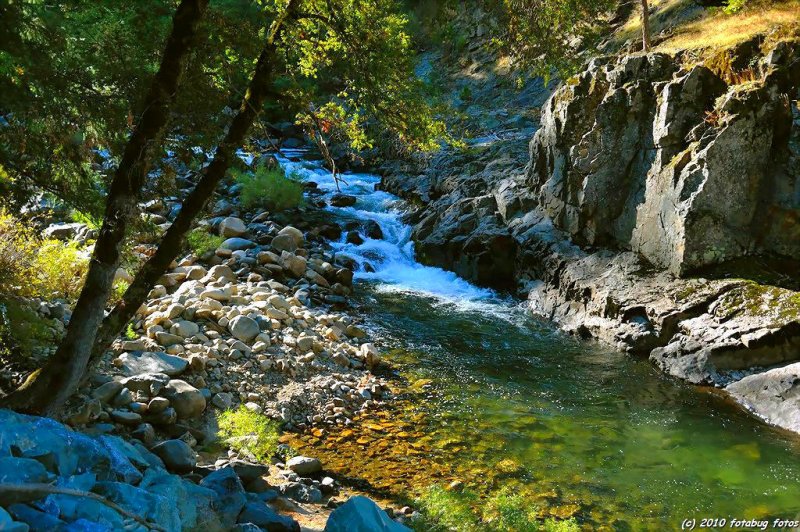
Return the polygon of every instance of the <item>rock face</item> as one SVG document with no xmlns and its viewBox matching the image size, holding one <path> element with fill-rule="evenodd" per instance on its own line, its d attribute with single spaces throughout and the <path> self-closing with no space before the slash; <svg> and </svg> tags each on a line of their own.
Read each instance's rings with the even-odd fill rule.
<svg viewBox="0 0 800 532">
<path fill-rule="evenodd" d="M 664 372 L 687 381 L 724 387 L 749 374 L 800 359 L 800 295 L 796 290 L 800 249 L 800 45 L 785 41 L 763 56 L 755 56 L 761 41 L 737 46 L 723 53 L 723 61 L 683 68 L 678 59 L 661 54 L 596 59 L 579 75 L 562 84 L 542 106 L 541 125 L 525 150 L 515 136 L 474 144 L 469 150 L 438 155 L 424 168 L 384 164 L 382 187 L 419 206 L 407 216 L 420 261 L 452 270 L 479 284 L 511 290 L 528 299 L 530 311 L 555 321 L 565 330 L 604 341 L 630 353 L 648 357 Z M 748 255 L 779 255 L 787 266 L 779 287 L 713 273 L 717 279 L 691 278 L 700 269 L 737 267 Z M 786 426 L 784 407 L 791 410 L 792 387 L 786 387 L 775 405 L 733 394 L 764 419 Z"/>
<path fill-rule="evenodd" d="M 800 199 L 795 192 L 799 175 L 787 170 L 792 113 L 789 102 L 780 96 L 788 79 L 796 92 L 798 84 L 797 63 L 800 56 L 796 49 L 779 58 L 768 57 L 759 63 L 760 81 L 729 86 L 716 74 L 702 64 L 687 71 L 678 71 L 673 58 L 662 54 L 626 57 L 617 62 L 593 61 L 583 73 L 559 89 L 543 108 L 542 127 L 531 140 L 527 182 L 543 211 L 578 243 L 633 250 L 656 266 L 678 274 L 757 252 L 773 252 L 800 258 L 800 227 L 797 223 Z"/>
<path fill-rule="evenodd" d="M 771 424 L 796 432 L 800 432 L 800 363 L 796 363 L 757 374 L 748 376 L 737 382 L 731 384 L 725 388 L 734 398 L 755 414 Z"/>
</svg>

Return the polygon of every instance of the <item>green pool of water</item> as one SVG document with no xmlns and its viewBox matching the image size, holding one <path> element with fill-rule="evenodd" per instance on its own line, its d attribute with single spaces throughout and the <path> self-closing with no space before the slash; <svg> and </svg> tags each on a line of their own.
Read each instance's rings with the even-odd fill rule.
<svg viewBox="0 0 800 532">
<path fill-rule="evenodd" d="M 565 336 L 548 324 L 532 318 L 508 302 L 461 307 L 411 295 L 375 292 L 368 286 L 361 289 L 361 305 L 383 347 L 392 349 L 388 357 L 412 378 L 431 379 L 434 392 L 420 406 L 426 413 L 422 441 L 435 455 L 434 460 L 477 491 L 508 487 L 529 496 L 533 505 L 558 508 L 562 515 L 573 515 L 586 526 L 625 530 L 677 528 L 685 518 L 797 518 L 800 513 L 800 439 L 759 423 L 720 396 L 661 376 L 647 361 L 636 360 L 611 349 Z"/>
</svg>

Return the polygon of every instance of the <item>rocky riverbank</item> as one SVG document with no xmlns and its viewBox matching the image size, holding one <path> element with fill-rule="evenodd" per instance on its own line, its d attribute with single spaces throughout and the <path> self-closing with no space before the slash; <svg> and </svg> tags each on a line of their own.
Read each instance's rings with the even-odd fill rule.
<svg viewBox="0 0 800 532">
<path fill-rule="evenodd" d="M 200 230 L 222 237 L 221 244 L 197 256 L 189 254 L 176 262 L 153 289 L 128 328 L 99 363 L 80 392 L 70 400 L 64 417 L 76 432 L 54 421 L 4 412 L 0 440 L 0 483 L 9 485 L 0 502 L 8 511 L 0 519 L 14 530 L 41 530 L 78 523 L 105 529 L 300 530 L 300 525 L 321 528 L 329 512 L 344 502 L 343 486 L 324 473 L 324 465 L 316 458 L 276 454 L 270 463 L 252 453 L 247 442 L 230 447 L 219 439 L 219 416 L 242 408 L 274 420 L 284 431 L 343 430 L 359 417 L 393 399 L 390 370 L 354 316 L 347 311 L 354 273 L 345 257 L 335 257 L 318 234 L 342 230 L 333 222 L 316 223 L 314 205 L 275 218 L 266 212 L 247 212 L 239 206 L 237 186 L 225 188 L 210 217 L 200 222 Z M 326 530 L 345 530 L 349 522 L 404 529 L 369 501 L 362 499 L 333 514 Z M 68 306 L 41 301 L 35 308 L 45 318 L 67 324 L 70 317 Z M 167 225 L 172 205 L 156 200 L 143 205 L 144 217 Z M 92 236 L 81 226 L 62 224 L 47 230 L 67 240 Z M 238 438 L 256 438 L 255 434 L 241 434 Z M 129 275 L 121 269 L 117 277 L 124 279 Z"/>
<path fill-rule="evenodd" d="M 800 296 L 797 285 L 800 160 L 800 110 L 796 101 L 800 82 L 800 48 L 794 39 L 770 44 L 761 37 L 709 58 L 656 54 L 594 59 L 583 72 L 560 86 L 542 108 L 541 126 L 525 149 L 525 138 L 478 139 L 466 149 L 439 154 L 422 167 L 392 162 L 382 165 L 383 188 L 409 199 L 417 208 L 408 217 L 421 261 L 453 270 L 476 283 L 514 292 L 528 300 L 531 311 L 548 317 L 570 332 L 602 340 L 638 356 L 647 356 L 666 373 L 696 383 L 723 387 L 741 404 L 769 423 L 800 433 L 800 405 L 797 401 L 800 349 Z M 755 257 L 780 256 L 781 268 L 750 268 L 769 262 Z"/>
</svg>

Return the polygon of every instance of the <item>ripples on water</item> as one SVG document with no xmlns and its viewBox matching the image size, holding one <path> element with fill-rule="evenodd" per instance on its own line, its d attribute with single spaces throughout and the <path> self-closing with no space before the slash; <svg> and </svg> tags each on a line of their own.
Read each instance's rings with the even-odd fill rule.
<svg viewBox="0 0 800 532">
<path fill-rule="evenodd" d="M 444 270 L 415 262 L 410 227 L 402 221 L 404 203 L 389 193 L 374 190 L 380 178 L 367 174 L 347 174 L 341 191 L 359 198 L 353 207 L 328 209 L 338 220 L 372 220 L 380 225 L 385 238 L 354 245 L 343 240 L 330 243 L 335 251 L 352 257 L 360 266 L 354 277 L 360 281 L 357 297 L 369 312 L 366 318 L 410 379 L 432 379 L 437 399 L 424 407 L 428 413 L 422 440 L 440 464 L 482 491 L 507 485 L 529 496 L 533 504 L 574 508 L 569 512 L 591 527 L 609 523 L 618 529 L 675 528 L 683 518 L 721 517 L 732 518 L 795 517 L 800 511 L 800 446 L 797 439 L 760 424 L 722 398 L 664 377 L 645 361 L 635 360 L 608 348 L 567 337 L 547 324 L 527 316 L 518 303 L 473 285 Z M 285 153 L 279 161 L 287 173 L 306 181 L 314 181 L 328 195 L 337 190 L 332 176 L 316 162 L 296 159 L 297 153 Z M 363 269 L 368 262 L 375 272 Z"/>
</svg>

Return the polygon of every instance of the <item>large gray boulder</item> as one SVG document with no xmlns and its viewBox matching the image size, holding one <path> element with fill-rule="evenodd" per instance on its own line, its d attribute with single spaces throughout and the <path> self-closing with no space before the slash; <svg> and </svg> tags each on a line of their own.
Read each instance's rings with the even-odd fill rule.
<svg viewBox="0 0 800 532">
<path fill-rule="evenodd" d="M 193 386 L 182 380 L 172 379 L 164 389 L 162 395 L 169 400 L 172 408 L 174 408 L 179 418 L 184 419 L 189 419 L 197 417 L 202 414 L 206 407 L 206 399 L 202 392 Z"/>
<path fill-rule="evenodd" d="M 123 353 L 117 358 L 125 374 L 131 376 L 143 374 L 161 373 L 172 377 L 181 375 L 186 369 L 188 365 L 188 361 L 179 357 L 160 352 L 152 352 L 132 351 Z M 179 341 L 184 341 L 179 336 Z"/>
<path fill-rule="evenodd" d="M 282 516 L 277 513 L 268 506 L 262 502 L 249 502 L 245 506 L 238 518 L 238 522 L 244 524 L 249 523 L 257 526 L 270 532 L 300 532 L 300 527 L 298 522 L 287 516 Z"/>
<path fill-rule="evenodd" d="M 729 385 L 725 389 L 734 399 L 756 415 L 768 423 L 785 429 L 800 433 L 800 363 L 794 363 L 786 366 L 751 375 Z"/>
<path fill-rule="evenodd" d="M 322 464 L 319 459 L 303 456 L 295 456 L 288 460 L 286 464 L 287 467 L 299 475 L 304 476 L 314 474 L 322 471 Z"/>
<path fill-rule="evenodd" d="M 324 532 L 410 532 L 411 529 L 390 519 L 386 513 L 374 502 L 365 496 L 357 496 L 350 499 L 331 513 L 325 527 Z"/>
<path fill-rule="evenodd" d="M 206 476 L 200 483 L 200 486 L 210 489 L 216 493 L 218 503 L 217 507 L 221 518 L 224 524 L 229 527 L 233 527 L 235 525 L 237 518 L 247 502 L 247 497 L 244 488 L 240 479 L 232 467 L 228 466 L 219 469 Z"/>
</svg>

